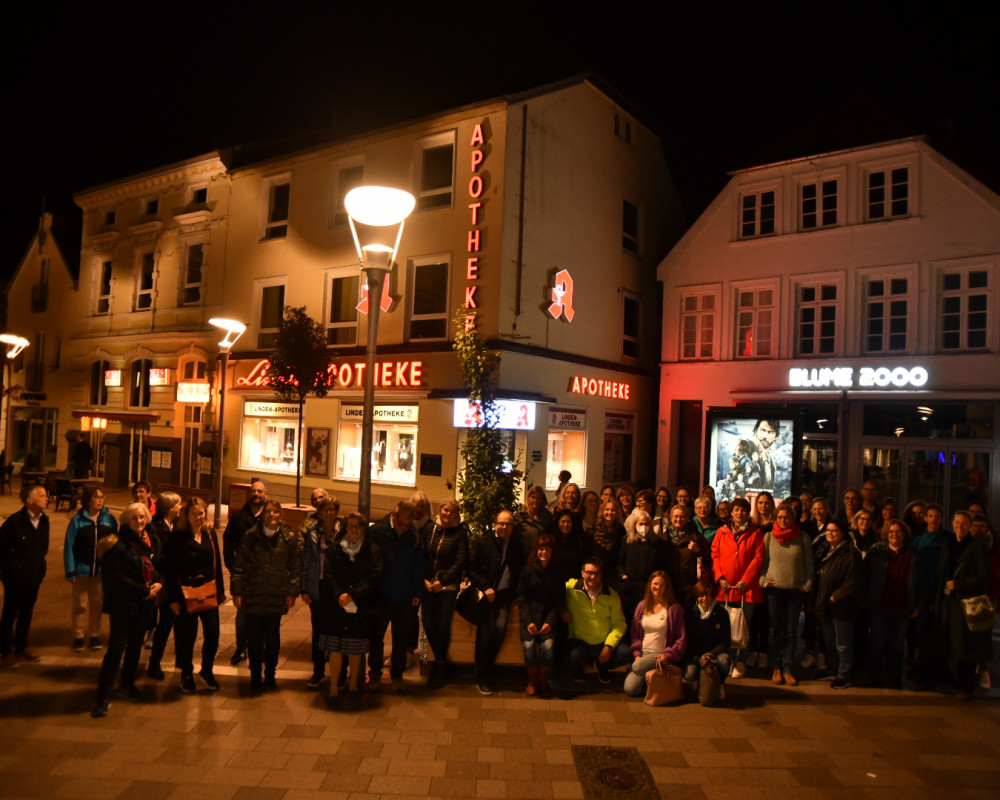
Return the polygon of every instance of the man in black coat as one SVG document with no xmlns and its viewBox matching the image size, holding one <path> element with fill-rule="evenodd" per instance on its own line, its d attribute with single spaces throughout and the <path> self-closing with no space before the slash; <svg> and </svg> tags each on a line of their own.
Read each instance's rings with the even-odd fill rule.
<svg viewBox="0 0 1000 800">
<path fill-rule="evenodd" d="M 476 678 L 480 694 L 493 695 L 492 675 L 496 658 L 505 640 L 510 606 L 514 601 L 520 572 L 525 562 L 523 546 L 519 537 L 513 537 L 513 515 L 507 511 L 500 511 L 496 517 L 494 534 L 483 535 L 476 544 L 474 554 L 468 566 L 468 572 L 472 587 L 482 595 L 477 608 L 477 628 L 475 650 Z"/>
<path fill-rule="evenodd" d="M 0 659 L 5 667 L 17 668 L 21 662 L 38 662 L 41 656 L 28 648 L 28 638 L 33 610 L 46 569 L 46 559 L 49 543 L 49 520 L 44 512 L 49 501 L 45 486 L 31 486 L 24 497 L 24 507 L 6 519 L 0 529 L 0 575 L 4 588 L 4 601 L 0 624 Z"/>
<path fill-rule="evenodd" d="M 223 536 L 223 559 L 232 583 L 232 571 L 236 553 L 243 538 L 247 532 L 256 526 L 268 498 L 266 482 L 255 479 L 251 484 L 251 498 L 236 514 L 229 517 Z M 245 616 L 243 610 L 237 610 L 235 619 L 236 639 L 236 649 L 230 661 L 232 666 L 237 666 L 246 659 L 248 642 Z M 232 594 L 232 585 L 229 592 Z"/>
</svg>

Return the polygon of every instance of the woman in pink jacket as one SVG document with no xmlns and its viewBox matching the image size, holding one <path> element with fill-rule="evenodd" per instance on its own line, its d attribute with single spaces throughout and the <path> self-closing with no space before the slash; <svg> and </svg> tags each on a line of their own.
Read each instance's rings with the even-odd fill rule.
<svg viewBox="0 0 1000 800">
<path fill-rule="evenodd" d="M 764 596 L 759 581 L 765 554 L 763 534 L 760 529 L 750 521 L 751 504 L 744 498 L 738 498 L 732 502 L 732 516 L 730 522 L 718 530 L 711 544 L 714 576 L 719 587 L 716 600 L 734 604 L 742 604 L 748 632 L 756 607 L 763 602 Z M 732 656 L 735 666 L 730 677 L 736 679 L 744 677 L 746 672 L 747 641 L 741 647 L 735 648 Z"/>
</svg>

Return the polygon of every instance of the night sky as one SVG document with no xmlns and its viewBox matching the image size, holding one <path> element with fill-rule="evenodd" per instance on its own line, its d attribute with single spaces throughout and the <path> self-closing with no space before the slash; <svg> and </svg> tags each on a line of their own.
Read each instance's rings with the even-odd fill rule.
<svg viewBox="0 0 1000 800">
<path fill-rule="evenodd" d="M 816 117 L 861 95 L 874 100 L 914 132 L 933 134 L 991 166 L 999 162 L 1000 87 L 995 18 L 967 3 L 868 2 L 861 4 L 799 1 L 793 4 L 700 4 L 706 11 L 694 13 L 675 3 L 599 4 L 499 3 L 322 3 L 239 4 L 205 1 L 198 3 L 26 3 L 4 16 L 1 55 L 7 96 L 6 133 L 9 143 L 3 228 L 0 232 L 0 271 L 9 276 L 29 241 L 44 203 L 51 209 L 72 208 L 71 193 L 221 147 L 266 142 L 323 130 L 342 134 L 532 87 L 592 69 L 618 89 L 662 137 L 689 215 L 696 216 L 724 184 L 727 171 L 752 164 Z"/>
</svg>

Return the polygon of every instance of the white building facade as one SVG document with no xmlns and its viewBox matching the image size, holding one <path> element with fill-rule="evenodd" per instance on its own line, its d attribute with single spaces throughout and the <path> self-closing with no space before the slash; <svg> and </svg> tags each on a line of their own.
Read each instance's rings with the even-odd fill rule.
<svg viewBox="0 0 1000 800">
<path fill-rule="evenodd" d="M 919 138 L 913 138 L 787 161 L 738 172 L 659 266 L 664 298 L 659 428 L 659 483 L 711 483 L 724 493 L 769 489 L 779 495 L 802 490 L 828 497 L 837 508 L 844 490 L 872 479 L 883 496 L 939 502 L 950 512 L 979 500 L 994 510 L 1000 500 L 998 418 L 1000 394 L 1000 197 Z M 776 429 L 773 443 L 754 433 L 762 419 Z M 762 460 L 768 462 L 766 481 L 760 477 Z"/>
</svg>

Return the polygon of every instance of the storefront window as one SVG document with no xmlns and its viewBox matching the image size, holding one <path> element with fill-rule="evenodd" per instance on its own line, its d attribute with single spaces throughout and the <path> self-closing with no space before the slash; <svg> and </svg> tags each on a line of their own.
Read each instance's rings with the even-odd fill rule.
<svg viewBox="0 0 1000 800">
<path fill-rule="evenodd" d="M 889 436 L 903 438 L 993 439 L 993 404 L 976 404 L 948 405 L 914 400 L 904 403 L 881 404 L 871 403 L 865 405 L 863 433 L 867 436 Z"/>
<path fill-rule="evenodd" d="M 603 482 L 626 482 L 632 480 L 633 443 L 634 431 L 634 419 L 631 415 L 607 414 L 605 418 Z"/>
<path fill-rule="evenodd" d="M 575 480 L 582 483 L 586 475 L 586 412 L 552 408 L 549 413 L 549 427 L 547 449 L 545 488 L 551 490 L 557 489 L 559 482 L 558 475 L 563 470 L 569 471 Z"/>
<path fill-rule="evenodd" d="M 373 482 L 412 486 L 416 485 L 416 467 L 418 406 L 414 405 L 375 406 L 371 474 Z M 362 405 L 345 405 L 341 408 L 335 477 L 358 481 L 360 474 L 363 410 Z"/>
<path fill-rule="evenodd" d="M 298 407 L 294 404 L 249 400 L 245 400 L 240 453 L 240 468 L 271 472 L 296 474 L 296 460 L 299 456 L 297 429 Z"/>
<path fill-rule="evenodd" d="M 56 463 L 58 440 L 58 408 L 16 407 L 12 409 L 11 436 L 11 462 L 21 462 L 24 469 L 31 470 L 54 468 Z"/>
</svg>

